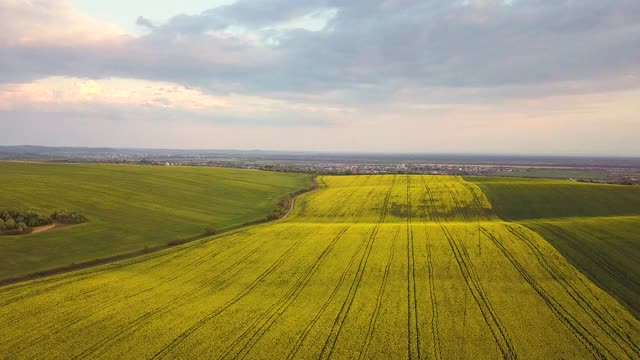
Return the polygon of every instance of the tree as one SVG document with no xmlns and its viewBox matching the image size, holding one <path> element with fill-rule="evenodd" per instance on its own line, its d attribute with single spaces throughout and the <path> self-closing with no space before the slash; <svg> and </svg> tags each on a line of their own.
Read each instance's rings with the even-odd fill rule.
<svg viewBox="0 0 640 360">
<path fill-rule="evenodd" d="M 23 231 L 27 230 L 28 227 L 27 226 L 24 222 L 19 222 L 16 227 L 18 231 L 22 232 Z"/>
<path fill-rule="evenodd" d="M 15 221 L 11 217 L 9 220 L 5 222 L 6 229 L 9 230 L 13 230 L 15 229 L 17 225 Z"/>
<path fill-rule="evenodd" d="M 6 228 L 6 226 L 4 221 L 1 217 L 0 220 L 0 231 L 5 230 Z"/>
</svg>

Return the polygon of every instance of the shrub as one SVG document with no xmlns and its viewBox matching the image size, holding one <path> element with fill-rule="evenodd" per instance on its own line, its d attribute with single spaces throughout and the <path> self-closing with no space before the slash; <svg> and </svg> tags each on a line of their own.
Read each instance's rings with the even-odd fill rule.
<svg viewBox="0 0 640 360">
<path fill-rule="evenodd" d="M 267 217 L 268 220 L 275 220 L 281 217 L 281 211 L 277 210 L 273 210 Z"/>
<path fill-rule="evenodd" d="M 5 230 L 6 228 L 6 226 L 4 221 L 1 217 L 0 220 L 0 231 Z"/>
<path fill-rule="evenodd" d="M 16 229 L 17 224 L 16 223 L 12 218 L 9 218 L 9 220 L 5 222 L 6 230 L 12 230 Z"/>
<path fill-rule="evenodd" d="M 87 221 L 86 217 L 74 211 L 72 212 L 66 210 L 62 210 L 56 211 L 51 215 L 51 219 L 52 219 L 61 223 L 72 224 L 77 224 L 82 223 Z"/>
<path fill-rule="evenodd" d="M 22 232 L 28 229 L 28 226 L 23 222 L 18 222 L 16 226 L 16 230 L 19 232 Z"/>
<path fill-rule="evenodd" d="M 167 243 L 168 246 L 175 246 L 187 243 L 188 241 L 189 243 L 189 239 L 183 238 L 180 238 L 173 240 Z"/>
<path fill-rule="evenodd" d="M 214 235 L 218 233 L 218 229 L 212 226 L 208 226 L 206 227 L 205 228 L 205 233 L 209 235 Z"/>
</svg>

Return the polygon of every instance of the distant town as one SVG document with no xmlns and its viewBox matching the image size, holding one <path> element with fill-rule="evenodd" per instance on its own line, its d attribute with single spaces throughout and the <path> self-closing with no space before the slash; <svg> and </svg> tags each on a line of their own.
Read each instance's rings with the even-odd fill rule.
<svg viewBox="0 0 640 360">
<path fill-rule="evenodd" d="M 0 160 L 30 160 L 60 162 L 89 162 L 141 164 L 157 166 L 204 166 L 238 168 L 271 171 L 340 175 L 361 174 L 427 174 L 477 176 L 500 176 L 561 179 L 585 182 L 605 183 L 629 185 L 640 185 L 640 158 L 512 155 L 440 154 L 330 153 L 218 150 L 129 149 L 22 146 L 0 146 Z"/>
</svg>

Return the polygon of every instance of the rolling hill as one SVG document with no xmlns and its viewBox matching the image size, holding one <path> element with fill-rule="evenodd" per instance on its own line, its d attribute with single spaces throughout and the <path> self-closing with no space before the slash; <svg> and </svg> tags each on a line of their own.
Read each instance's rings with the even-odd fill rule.
<svg viewBox="0 0 640 360">
<path fill-rule="evenodd" d="M 404 358 L 599 358 L 632 359 L 640 357 L 640 322 L 617 301 L 589 280 L 540 235 L 525 226 L 500 219 L 481 188 L 456 176 L 371 176 L 320 177 L 321 190 L 300 196 L 291 215 L 277 222 L 244 228 L 129 260 L 0 288 L 0 352 L 10 358 L 36 357 L 44 353 L 52 357 L 93 358 Z"/>
<path fill-rule="evenodd" d="M 203 234 L 208 225 L 220 230 L 265 218 L 279 203 L 285 195 L 309 186 L 312 180 L 306 175 L 263 172 L 247 170 L 195 167 L 161 167 L 126 165 L 71 164 L 0 162 L 0 209 L 34 210 L 48 215 L 56 210 L 65 209 L 77 211 L 90 219 L 86 223 L 30 235 L 0 237 L 0 280 L 111 256 L 164 246 L 170 242 Z"/>
<path fill-rule="evenodd" d="M 640 269 L 638 261 L 640 257 L 640 187 L 630 186 L 579 183 L 567 181 L 469 177 L 468 180 L 477 184 L 487 196 L 492 204 L 497 215 L 503 219 L 517 222 L 537 232 L 553 245 L 574 265 L 588 276 L 594 282 L 620 300 L 636 317 L 640 318 Z"/>
</svg>

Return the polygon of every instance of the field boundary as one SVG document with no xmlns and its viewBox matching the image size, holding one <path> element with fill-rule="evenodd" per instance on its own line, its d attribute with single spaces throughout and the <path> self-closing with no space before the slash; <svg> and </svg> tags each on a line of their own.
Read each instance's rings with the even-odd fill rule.
<svg viewBox="0 0 640 360">
<path fill-rule="evenodd" d="M 166 244 L 142 249 L 122 254 L 105 257 L 59 267 L 0 280 L 0 288 L 11 285 L 23 282 L 66 273 L 112 263 L 119 261 L 126 260 L 168 249 L 199 240 L 228 233 L 240 229 L 271 222 L 276 222 L 285 218 L 290 215 L 294 208 L 296 198 L 303 195 L 319 189 L 320 187 L 317 181 L 317 176 L 312 176 L 310 186 L 288 194 L 283 197 L 279 203 L 279 209 L 287 209 L 287 211 L 279 214 L 276 218 L 271 217 L 268 215 L 260 219 L 229 227 L 220 230 L 213 234 L 207 232 L 189 237 L 170 241 Z"/>
</svg>

